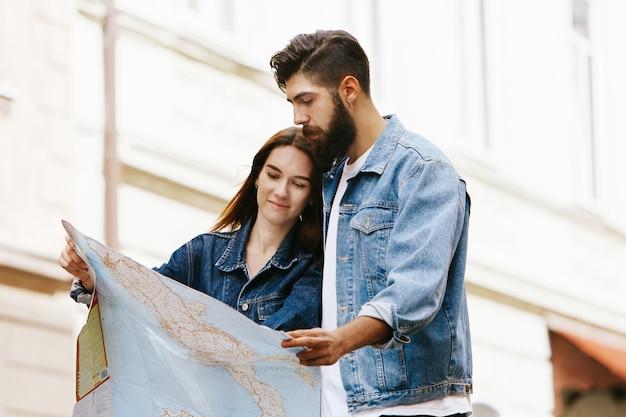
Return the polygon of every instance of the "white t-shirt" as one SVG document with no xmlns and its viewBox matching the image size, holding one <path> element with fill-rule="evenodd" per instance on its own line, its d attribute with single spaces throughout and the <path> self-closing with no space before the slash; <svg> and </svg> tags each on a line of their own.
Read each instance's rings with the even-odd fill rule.
<svg viewBox="0 0 626 417">
<path fill-rule="evenodd" d="M 339 363 L 333 365 L 320 367 L 322 392 L 321 397 L 321 417 L 377 417 L 383 415 L 409 416 L 418 415 L 444 416 L 471 411 L 471 403 L 469 394 L 461 396 L 450 396 L 439 399 L 416 404 L 383 408 L 372 408 L 350 413 L 347 408 L 346 395 L 341 378 Z M 347 180 L 360 170 L 372 148 L 350 165 L 346 162 L 333 202 L 330 214 L 325 248 L 322 295 L 322 328 L 329 332 L 337 328 L 336 269 L 336 248 L 339 204 L 347 188 Z M 368 313 L 375 310 L 368 309 Z"/>
</svg>

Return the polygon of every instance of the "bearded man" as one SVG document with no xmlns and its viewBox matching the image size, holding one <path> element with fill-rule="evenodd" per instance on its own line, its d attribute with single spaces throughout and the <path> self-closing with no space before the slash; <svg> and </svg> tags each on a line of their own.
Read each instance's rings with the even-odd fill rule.
<svg viewBox="0 0 626 417">
<path fill-rule="evenodd" d="M 322 367 L 322 417 L 441 416 L 466 416 L 471 414 L 472 372 L 472 354 L 464 277 L 467 251 L 470 202 L 465 183 L 444 153 L 428 140 L 406 129 L 396 115 L 381 117 L 370 96 L 369 60 L 358 41 L 347 32 L 336 30 L 298 35 L 271 58 L 270 65 L 278 85 L 293 106 L 294 122 L 315 145 L 321 166 L 325 169 L 323 190 L 325 240 L 321 328 L 291 331 L 284 347 L 306 347 L 299 357 L 302 364 Z"/>
</svg>

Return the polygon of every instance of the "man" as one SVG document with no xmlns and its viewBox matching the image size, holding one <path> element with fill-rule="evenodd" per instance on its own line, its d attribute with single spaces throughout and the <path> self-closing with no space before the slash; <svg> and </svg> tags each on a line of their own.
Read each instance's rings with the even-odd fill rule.
<svg viewBox="0 0 626 417">
<path fill-rule="evenodd" d="M 366 55 L 356 39 L 345 31 L 319 31 L 294 37 L 285 48 L 274 55 L 270 63 L 279 87 L 293 106 L 295 124 L 302 125 L 305 134 L 315 143 L 322 166 L 331 170 L 324 175 L 325 255 L 322 328 L 288 332 L 294 338 L 283 343 L 284 347 L 304 346 L 307 350 L 298 355 L 303 365 L 322 366 L 322 416 L 334 417 L 423 416 L 465 416 L 471 414 L 472 368 L 470 337 L 464 280 L 470 202 L 464 181 L 456 172 L 446 156 L 431 143 L 417 134 L 407 131 L 395 115 L 381 117 L 370 96 L 369 63 Z"/>
</svg>

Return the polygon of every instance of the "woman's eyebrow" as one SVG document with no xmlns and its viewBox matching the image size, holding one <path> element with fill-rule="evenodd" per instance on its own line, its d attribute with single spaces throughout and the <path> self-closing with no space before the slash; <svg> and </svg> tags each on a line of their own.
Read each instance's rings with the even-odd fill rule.
<svg viewBox="0 0 626 417">
<path fill-rule="evenodd" d="M 311 179 L 309 177 L 298 175 L 297 175 L 293 177 L 296 178 L 310 182 L 311 182 Z M 270 164 L 266 164 L 267 167 L 282 173 L 282 170 L 281 170 L 277 167 L 274 165 Z"/>
</svg>

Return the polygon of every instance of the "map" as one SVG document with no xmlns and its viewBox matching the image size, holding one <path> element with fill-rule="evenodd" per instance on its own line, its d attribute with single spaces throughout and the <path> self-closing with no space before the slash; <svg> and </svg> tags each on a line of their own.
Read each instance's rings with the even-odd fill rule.
<svg viewBox="0 0 626 417">
<path fill-rule="evenodd" d="M 82 234 L 69 223 L 62 222 L 80 255 L 88 264 L 96 286 L 88 317 L 77 341 L 76 402 L 72 417 L 103 417 L 150 416 L 173 417 L 225 417 L 229 416 L 262 417 L 318 417 L 320 413 L 319 368 L 300 366 L 294 351 L 281 348 L 279 343 L 287 337 L 284 333 L 259 325 L 218 300 L 166 277 Z"/>
</svg>

